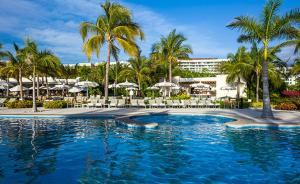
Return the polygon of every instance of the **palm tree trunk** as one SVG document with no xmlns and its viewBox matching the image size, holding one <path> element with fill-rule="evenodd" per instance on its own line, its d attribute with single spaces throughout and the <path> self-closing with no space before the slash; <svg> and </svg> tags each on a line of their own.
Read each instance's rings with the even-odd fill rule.
<svg viewBox="0 0 300 184">
<path fill-rule="evenodd" d="M 39 75 L 37 75 L 37 98 L 39 99 L 40 94 L 39 87 Z"/>
<path fill-rule="evenodd" d="M 257 80 L 256 83 L 256 102 L 260 101 L 259 100 L 259 73 L 257 69 L 256 71 Z"/>
<path fill-rule="evenodd" d="M 49 95 L 49 88 L 48 79 L 46 75 L 45 79 L 46 85 L 46 96 L 48 99 Z"/>
<path fill-rule="evenodd" d="M 237 86 L 237 101 L 241 100 L 240 99 L 240 86 L 241 80 L 240 82 L 240 77 L 238 77 Z"/>
<path fill-rule="evenodd" d="M 266 54 L 267 51 L 265 51 L 265 56 L 263 61 L 262 72 L 263 91 L 263 109 L 261 117 L 264 118 L 274 118 L 271 108 L 270 102 L 269 91 L 268 73 L 267 52 Z"/>
<path fill-rule="evenodd" d="M 9 85 L 5 86 L 7 87 L 6 91 L 6 95 L 8 98 L 9 94 Z M 9 84 L 9 77 L 7 77 L 7 84 Z"/>
<path fill-rule="evenodd" d="M 111 48 L 111 44 L 112 43 L 108 42 L 107 47 L 107 61 L 106 65 L 105 78 L 105 90 L 104 88 L 105 94 L 105 103 L 108 103 L 108 90 L 109 76 L 110 60 Z"/>
<path fill-rule="evenodd" d="M 170 60 L 169 65 L 169 82 L 172 82 L 172 62 Z"/>
<path fill-rule="evenodd" d="M 34 65 L 33 67 L 33 96 L 32 94 L 33 98 L 33 112 L 37 112 L 36 102 L 36 98 L 35 89 L 36 89 L 35 84 L 35 74 L 36 70 L 35 72 L 36 69 Z"/>
<path fill-rule="evenodd" d="M 22 71 L 23 70 L 19 69 L 19 77 L 20 91 L 20 100 L 23 100 L 23 89 L 22 76 Z"/>
</svg>

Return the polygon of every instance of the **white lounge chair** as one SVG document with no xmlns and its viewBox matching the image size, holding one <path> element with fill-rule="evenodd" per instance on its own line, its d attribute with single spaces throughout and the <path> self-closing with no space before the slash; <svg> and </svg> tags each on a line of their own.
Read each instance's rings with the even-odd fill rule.
<svg viewBox="0 0 300 184">
<path fill-rule="evenodd" d="M 153 99 L 149 100 L 149 107 L 151 108 L 155 107 L 154 108 L 156 107 L 157 109 L 158 105 L 156 102 L 156 100 L 151 100 Z"/>
<path fill-rule="evenodd" d="M 111 99 L 109 104 L 109 108 L 113 107 L 117 107 L 118 103 L 117 99 Z"/>
<path fill-rule="evenodd" d="M 131 99 L 130 102 L 130 106 L 133 107 L 138 107 L 139 106 L 138 101 L 137 99 Z"/>
<path fill-rule="evenodd" d="M 4 107 L 4 103 L 6 100 L 6 98 L 0 98 L 0 107 Z"/>
<path fill-rule="evenodd" d="M 143 107 L 146 108 L 146 105 L 144 100 L 138 100 L 138 105 L 139 107 Z"/>
<path fill-rule="evenodd" d="M 126 103 L 125 99 L 121 99 L 117 100 L 117 107 L 126 107 Z"/>
<path fill-rule="evenodd" d="M 162 100 L 163 99 L 157 99 L 156 101 L 156 105 L 157 103 L 158 107 L 161 107 L 165 108 L 166 106 L 165 102 L 164 104 Z"/>
</svg>

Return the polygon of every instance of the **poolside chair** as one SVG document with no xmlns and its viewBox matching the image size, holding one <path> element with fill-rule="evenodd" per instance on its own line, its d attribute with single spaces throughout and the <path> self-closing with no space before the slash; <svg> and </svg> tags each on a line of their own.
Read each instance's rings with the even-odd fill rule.
<svg viewBox="0 0 300 184">
<path fill-rule="evenodd" d="M 173 105 L 173 101 L 171 100 L 166 100 L 166 107 L 170 108 L 171 107 L 172 109 Z"/>
<path fill-rule="evenodd" d="M 183 107 L 183 106 L 180 101 L 181 100 L 173 100 L 173 107 L 179 107 L 177 108 L 182 107 Z"/>
<path fill-rule="evenodd" d="M 117 107 L 126 107 L 126 103 L 125 99 L 121 99 L 117 100 Z"/>
<path fill-rule="evenodd" d="M 97 103 L 95 105 L 96 109 L 97 107 L 101 108 L 105 106 L 105 99 L 97 99 Z"/>
<path fill-rule="evenodd" d="M 146 108 L 146 106 L 145 101 L 140 99 L 139 101 L 138 99 L 138 105 L 139 107 L 143 107 Z"/>
<path fill-rule="evenodd" d="M 210 108 L 214 108 L 215 106 L 214 102 L 213 104 L 212 101 L 210 99 L 208 100 L 206 100 L 206 107 Z"/>
<path fill-rule="evenodd" d="M 109 104 L 109 108 L 113 107 L 117 107 L 118 103 L 118 100 L 116 99 L 111 99 Z"/>
<path fill-rule="evenodd" d="M 198 107 L 202 108 L 206 108 L 207 107 L 206 102 L 206 100 L 200 100 L 198 103 Z"/>
<path fill-rule="evenodd" d="M 131 99 L 130 102 L 130 106 L 133 107 L 138 107 L 139 105 L 138 104 L 138 100 L 136 99 Z"/>
<path fill-rule="evenodd" d="M 0 107 L 4 107 L 4 103 L 6 100 L 6 98 L 0 98 Z"/>
<path fill-rule="evenodd" d="M 197 100 L 194 99 L 190 101 L 190 107 L 196 108 L 199 107 Z"/>
<path fill-rule="evenodd" d="M 158 107 L 162 107 L 165 108 L 166 106 L 166 104 L 162 102 L 164 101 L 162 99 L 158 99 L 157 98 L 156 103 Z"/>
<path fill-rule="evenodd" d="M 186 108 L 190 107 L 190 100 L 181 100 L 182 107 Z"/>
<path fill-rule="evenodd" d="M 158 107 L 158 105 L 155 100 L 151 99 L 150 101 L 149 99 L 149 107 L 151 108 L 155 107 L 153 108 Z"/>
<path fill-rule="evenodd" d="M 98 101 L 98 100 L 93 98 L 92 100 L 91 98 L 91 102 L 87 104 L 88 109 L 89 108 L 92 107 L 96 107 L 96 105 Z"/>
</svg>

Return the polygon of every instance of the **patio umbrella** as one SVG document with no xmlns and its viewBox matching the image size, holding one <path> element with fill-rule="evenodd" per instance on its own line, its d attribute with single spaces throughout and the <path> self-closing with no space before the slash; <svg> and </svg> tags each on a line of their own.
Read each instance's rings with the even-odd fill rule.
<svg viewBox="0 0 300 184">
<path fill-rule="evenodd" d="M 68 92 L 73 93 L 78 93 L 82 91 L 83 91 L 83 89 L 78 87 L 73 87 L 69 89 Z"/>
<path fill-rule="evenodd" d="M 190 85 L 190 87 L 197 88 L 210 88 L 210 85 L 206 84 L 199 82 L 201 83 L 195 83 Z"/>
<path fill-rule="evenodd" d="M 114 83 L 112 84 L 111 84 L 107 87 L 110 88 L 119 88 L 120 86 L 118 84 Z"/>
<path fill-rule="evenodd" d="M 14 92 L 20 92 L 21 90 L 21 89 L 20 85 L 17 85 L 17 86 L 10 88 L 9 91 Z M 28 88 L 24 87 L 23 86 L 23 91 L 28 90 Z"/>
<path fill-rule="evenodd" d="M 75 83 L 75 86 L 79 86 L 84 87 L 87 89 L 87 98 L 88 96 L 88 88 L 91 87 L 98 87 L 99 86 L 98 83 L 86 80 L 87 81 L 82 81 Z"/>
<path fill-rule="evenodd" d="M 170 82 L 167 82 L 164 78 L 164 81 L 159 83 L 157 83 L 153 86 L 158 87 L 164 89 L 165 94 L 167 90 L 167 89 L 173 87 L 178 86 L 174 83 Z M 169 95 L 170 97 L 170 93 L 169 91 Z M 166 95 L 167 94 L 163 95 L 166 96 Z"/>
<path fill-rule="evenodd" d="M 134 83 L 128 82 L 126 78 L 126 81 L 122 83 L 117 84 L 119 87 L 124 88 L 134 87 L 138 87 L 138 85 Z"/>
<path fill-rule="evenodd" d="M 136 91 L 134 90 L 138 90 L 138 88 L 133 87 L 129 87 L 125 89 L 130 91 L 131 90 Z"/>
<path fill-rule="evenodd" d="M 236 90 L 236 88 L 231 86 L 225 86 L 221 87 L 221 90 Z"/>
<path fill-rule="evenodd" d="M 159 88 L 155 86 L 150 86 L 152 87 L 148 87 L 147 90 L 153 90 L 151 91 L 158 90 L 159 90 Z"/>
</svg>

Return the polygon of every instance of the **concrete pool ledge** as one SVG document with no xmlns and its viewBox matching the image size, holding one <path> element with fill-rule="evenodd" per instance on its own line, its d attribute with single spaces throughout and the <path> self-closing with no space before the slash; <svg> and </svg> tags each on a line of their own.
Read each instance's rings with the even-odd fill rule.
<svg viewBox="0 0 300 184">
<path fill-rule="evenodd" d="M 142 122 L 134 122 L 128 117 L 135 116 L 155 114 L 166 114 L 207 115 L 222 116 L 231 118 L 236 119 L 236 121 L 225 123 L 225 127 L 239 128 L 272 127 L 288 127 L 292 128 L 296 127 L 300 127 L 300 111 L 273 111 L 275 117 L 279 118 L 274 120 L 268 119 L 268 120 L 259 118 L 261 114 L 261 110 L 257 109 L 229 109 L 189 108 L 186 109 L 182 108 L 146 108 L 107 108 L 103 109 L 95 108 L 78 108 L 56 109 L 47 109 L 39 108 L 39 112 L 35 113 L 32 113 L 32 109 L 14 109 L 0 108 L 0 118 L 69 118 L 92 118 L 103 117 L 124 118 L 126 122 L 128 122 L 129 126 L 136 126 Z M 152 126 L 156 126 L 153 123 Z"/>
</svg>

